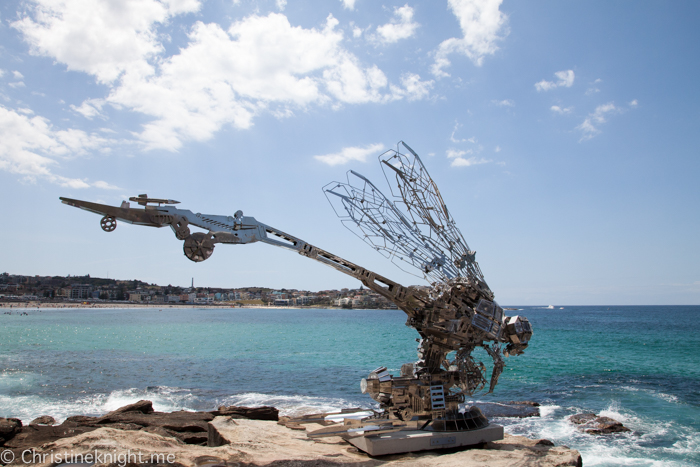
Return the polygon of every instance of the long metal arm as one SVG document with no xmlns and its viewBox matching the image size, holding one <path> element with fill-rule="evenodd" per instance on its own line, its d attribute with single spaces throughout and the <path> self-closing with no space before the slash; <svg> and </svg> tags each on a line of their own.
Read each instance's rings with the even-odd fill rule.
<svg viewBox="0 0 700 467">
<path fill-rule="evenodd" d="M 411 317 L 415 317 L 414 311 L 411 307 L 401 306 L 402 302 L 407 301 L 409 293 L 407 288 L 387 278 L 331 253 L 308 243 L 298 238 L 262 223 L 258 223 L 266 235 L 259 240 L 263 242 L 296 251 L 301 255 L 320 262 L 361 281 L 366 287 L 393 302 Z M 283 240 L 275 240 L 274 236 Z"/>
<path fill-rule="evenodd" d="M 254 217 L 246 216 L 239 210 L 234 216 L 226 216 L 202 214 L 169 206 L 146 206 L 142 209 L 138 208 L 131 208 L 130 203 L 124 202 L 118 207 L 61 197 L 62 203 L 117 220 L 138 225 L 157 227 L 170 226 L 180 240 L 191 238 L 188 224 L 207 230 L 208 234 L 192 234 L 205 236 L 202 241 L 211 243 L 211 250 L 216 243 L 245 244 L 259 241 L 272 245 L 294 251 L 304 256 L 322 263 L 359 280 L 368 288 L 395 303 L 411 317 L 415 316 L 411 307 L 402 306 L 407 298 L 407 288 L 385 277 L 366 269 L 283 231 L 257 221 Z"/>
</svg>

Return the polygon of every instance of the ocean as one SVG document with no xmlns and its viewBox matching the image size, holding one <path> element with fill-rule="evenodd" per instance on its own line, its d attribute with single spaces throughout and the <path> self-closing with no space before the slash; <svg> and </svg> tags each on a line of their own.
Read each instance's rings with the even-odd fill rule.
<svg viewBox="0 0 700 467">
<path fill-rule="evenodd" d="M 98 415 L 141 399 L 152 400 L 157 411 L 214 409 L 221 405 L 274 405 L 287 415 L 354 407 L 376 407 L 373 400 L 359 391 L 359 380 L 381 365 L 398 375 L 401 364 L 416 360 L 416 331 L 405 326 L 405 314 L 398 310 L 248 309 L 234 308 L 44 309 L 0 315 L 0 416 L 20 418 L 26 423 L 41 415 L 51 415 L 60 421 L 71 415 Z M 528 316 L 535 333 L 526 354 L 506 359 L 506 367 L 493 394 L 480 396 L 470 403 L 524 400 L 540 402 L 541 417 L 519 419 L 493 419 L 509 433 L 547 439 L 580 450 L 585 466 L 700 466 L 700 306 L 567 306 L 551 308 L 526 306 L 507 313 Z M 569 415 L 592 411 L 622 421 L 633 432 L 606 436 L 584 435 L 566 420 Z"/>
</svg>

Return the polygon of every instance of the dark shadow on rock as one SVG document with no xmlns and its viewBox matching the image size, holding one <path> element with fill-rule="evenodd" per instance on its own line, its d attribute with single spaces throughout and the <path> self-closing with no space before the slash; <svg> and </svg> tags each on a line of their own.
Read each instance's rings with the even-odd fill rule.
<svg viewBox="0 0 700 467">
<path fill-rule="evenodd" d="M 242 418 L 258 420 L 279 421 L 279 410 L 274 407 L 266 406 L 252 408 L 240 406 L 222 406 L 218 408 L 218 410 L 213 412 L 214 415 L 231 416 L 234 418 Z"/>
</svg>

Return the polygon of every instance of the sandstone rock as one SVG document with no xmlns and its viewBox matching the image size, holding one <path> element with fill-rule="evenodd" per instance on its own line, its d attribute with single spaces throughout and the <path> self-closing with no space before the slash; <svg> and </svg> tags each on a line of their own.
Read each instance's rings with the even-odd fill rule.
<svg viewBox="0 0 700 467">
<path fill-rule="evenodd" d="M 577 414 L 570 417 L 569 416 L 569 421 L 575 424 L 584 424 L 594 420 L 598 417 L 595 413 L 583 413 L 581 414 Z"/>
<path fill-rule="evenodd" d="M 310 466 L 323 467 L 354 466 L 373 467 L 381 465 L 388 467 L 461 467 L 467 465 L 475 467 L 502 467 L 516 465 L 526 465 L 534 467 L 581 466 L 581 458 L 577 451 L 562 447 L 539 444 L 537 440 L 506 435 L 504 440 L 485 444 L 483 448 L 460 450 L 432 451 L 372 458 L 361 452 L 354 452 L 346 442 L 339 438 L 308 439 L 305 432 L 288 429 L 271 421 L 232 419 L 228 417 L 218 417 L 209 423 L 222 432 L 229 443 L 216 447 L 186 445 L 171 437 L 166 437 L 144 431 L 126 431 L 102 428 L 70 438 L 58 440 L 37 450 L 37 455 L 43 455 L 46 462 L 37 464 L 37 467 L 50 467 L 50 460 L 59 454 L 90 455 L 141 455 L 141 461 L 133 462 L 142 465 L 150 462 L 153 456 L 169 456 L 168 461 L 159 463 L 189 467 L 209 466 L 226 461 L 228 465 L 251 466 Z M 110 464 L 101 458 L 103 464 Z"/>
<path fill-rule="evenodd" d="M 40 417 L 32 422 L 29 427 L 23 427 L 19 419 L 0 419 L 0 443 L 19 451 L 36 447 L 63 438 L 77 435 L 105 427 L 122 430 L 144 430 L 163 436 L 169 436 L 182 443 L 206 445 L 208 438 L 208 423 L 221 412 L 238 419 L 249 418 L 268 420 L 278 420 L 278 410 L 273 407 L 261 407 L 255 408 L 231 406 L 227 407 L 220 407 L 218 411 L 210 412 L 195 412 L 181 411 L 169 413 L 155 412 L 151 401 L 141 400 L 141 401 L 125 406 L 99 417 L 81 416 L 70 416 L 59 426 L 45 426 L 56 422 L 50 417 Z"/>
<path fill-rule="evenodd" d="M 569 417 L 569 421 L 578 425 L 580 430 L 590 434 L 597 434 L 595 435 L 628 432 L 631 430 L 618 421 L 608 417 L 600 417 L 593 413 L 585 413 L 581 414 L 577 414 Z"/>
<path fill-rule="evenodd" d="M 177 433 L 172 431 L 164 429 L 165 428 L 154 426 L 151 426 L 147 427 L 142 427 L 141 430 L 147 432 L 159 435 L 160 436 L 177 438 L 176 434 Z"/>
<path fill-rule="evenodd" d="M 196 412 L 178 411 L 170 413 L 156 412 L 147 414 L 136 412 L 119 413 L 112 415 L 109 414 L 96 420 L 92 424 L 95 426 L 110 426 L 116 423 L 136 424 L 142 427 L 151 426 L 157 426 L 177 432 L 207 432 L 207 423 L 215 418 L 211 412 Z"/>
<path fill-rule="evenodd" d="M 124 406 L 113 411 L 108 413 L 106 417 L 118 414 L 132 412 L 137 412 L 145 414 L 153 413 L 154 411 L 152 406 L 152 402 L 147 400 L 140 400 L 138 402 Z"/>
<path fill-rule="evenodd" d="M 503 404 L 510 405 L 524 405 L 534 407 L 538 407 L 541 405 L 537 402 L 533 401 L 511 401 L 507 402 L 503 402 Z"/>
<path fill-rule="evenodd" d="M 585 432 L 591 434 L 606 434 L 615 433 L 630 432 L 631 430 L 618 421 L 608 417 L 599 417 L 594 420 L 582 426 Z"/>
<path fill-rule="evenodd" d="M 256 420 L 266 420 L 279 421 L 279 411 L 274 407 L 265 406 L 252 408 L 240 406 L 222 406 L 213 414 L 224 416 L 222 415 L 231 416 L 238 418 L 244 418 Z"/>
<path fill-rule="evenodd" d="M 16 418 L 0 418 L 0 446 L 4 445 L 4 442 L 12 438 L 21 430 L 22 424 L 21 420 Z"/>
<path fill-rule="evenodd" d="M 22 427 L 20 431 L 11 438 L 5 441 L 4 447 L 11 449 L 16 455 L 25 450 L 40 446 L 44 444 L 53 442 L 63 438 L 67 438 L 95 430 L 95 427 L 81 427 L 71 424 L 65 425 L 63 424 L 58 426 L 52 426 L 38 425 Z"/>
<path fill-rule="evenodd" d="M 171 467 L 212 467 L 216 464 L 247 466 L 356 466 L 371 467 L 385 465 L 392 467 L 452 466 L 503 467 L 513 465 L 530 465 L 534 467 L 581 466 L 581 460 L 578 451 L 556 446 L 548 440 L 534 440 L 506 435 L 504 440 L 465 450 L 438 450 L 373 458 L 354 448 L 340 437 L 308 439 L 305 429 L 313 430 L 321 425 L 298 425 L 290 429 L 277 423 L 279 413 L 273 408 L 222 407 L 213 412 L 185 412 L 161 413 L 152 411 L 152 403 L 141 401 L 99 417 L 74 416 L 57 426 L 35 425 L 23 427 L 19 419 L 0 419 L 0 436 L 7 436 L 6 446 L 17 455 L 14 465 L 23 465 L 21 453 L 28 450 L 44 459 L 34 465 L 51 467 L 58 454 L 113 456 L 95 463 L 107 466 L 119 466 L 117 455 L 140 454 L 142 458 L 128 461 L 129 467 L 164 465 Z M 532 404 L 512 402 L 500 405 L 530 409 L 537 408 Z M 270 420 L 249 420 L 245 416 L 265 418 Z M 231 414 L 226 416 L 216 416 L 222 412 Z"/>
<path fill-rule="evenodd" d="M 53 417 L 46 415 L 37 418 L 33 420 L 29 423 L 29 426 L 40 425 L 47 425 L 51 426 L 56 424 L 56 420 Z"/>
<path fill-rule="evenodd" d="M 64 423 L 73 423 L 77 425 L 82 425 L 89 426 L 95 423 L 98 419 L 98 417 L 93 417 L 87 416 L 78 415 L 74 416 L 67 417 Z"/>
</svg>

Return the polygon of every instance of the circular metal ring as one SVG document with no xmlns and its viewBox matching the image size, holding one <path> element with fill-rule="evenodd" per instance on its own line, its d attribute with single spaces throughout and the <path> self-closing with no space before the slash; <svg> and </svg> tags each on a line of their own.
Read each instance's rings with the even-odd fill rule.
<svg viewBox="0 0 700 467">
<path fill-rule="evenodd" d="M 107 216 L 105 216 L 101 219 L 100 224 L 102 229 L 107 232 L 111 232 L 115 230 L 117 225 L 117 222 L 115 217 Z"/>
</svg>

